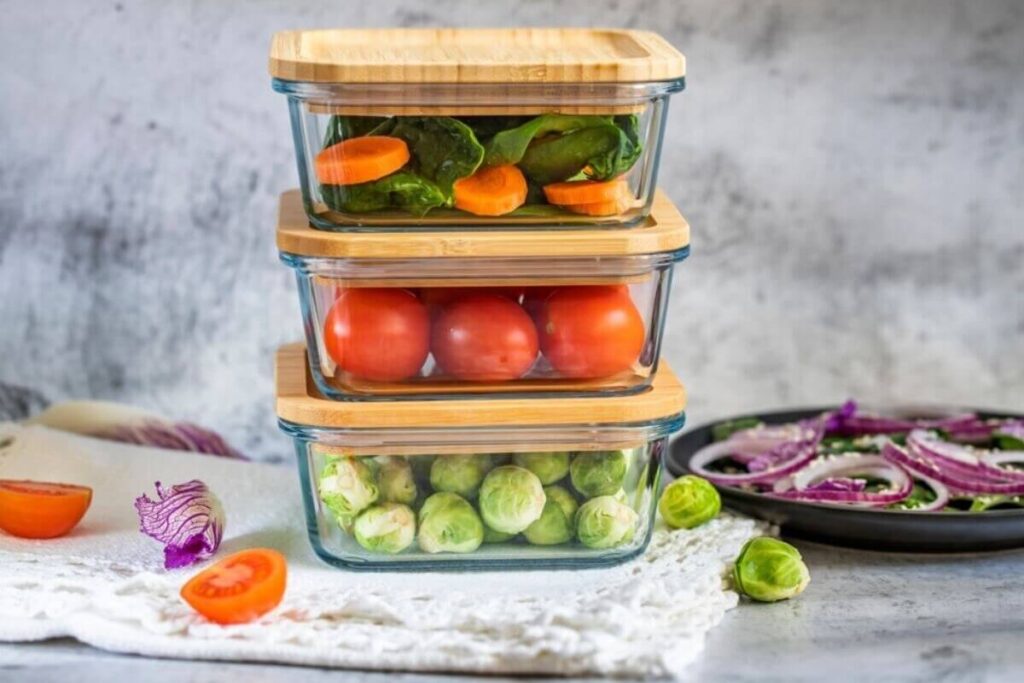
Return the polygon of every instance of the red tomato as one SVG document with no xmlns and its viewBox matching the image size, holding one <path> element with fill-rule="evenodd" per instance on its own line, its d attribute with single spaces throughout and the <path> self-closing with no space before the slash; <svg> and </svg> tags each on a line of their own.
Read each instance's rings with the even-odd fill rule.
<svg viewBox="0 0 1024 683">
<path fill-rule="evenodd" d="M 538 338 L 534 323 L 519 305 L 507 297 L 497 294 L 484 293 L 471 295 L 457 300 L 446 306 L 433 325 L 431 349 L 438 364 L 444 372 L 459 379 L 481 381 L 511 380 L 523 376 L 534 364 L 538 351 Z"/>
<path fill-rule="evenodd" d="M 627 370 L 637 361 L 645 343 L 644 321 L 624 286 L 576 286 L 558 289 L 549 295 L 544 303 L 538 325 L 542 352 L 555 370 L 563 376 L 573 378 L 602 378 Z"/>
<path fill-rule="evenodd" d="M 70 532 L 84 516 L 92 501 L 92 488 L 66 484 L 30 481 L 0 480 L 0 528 L 12 535 L 24 538 L 41 539 L 60 537 Z"/>
<path fill-rule="evenodd" d="M 328 313 L 324 325 L 324 341 L 327 352 L 340 369 L 358 378 L 375 381 L 398 381 L 410 378 L 419 372 L 429 353 L 429 318 L 426 307 L 408 290 L 393 288 L 353 288 L 342 291 Z"/>
<path fill-rule="evenodd" d="M 470 295 L 481 294 L 497 294 L 518 302 L 522 296 L 525 288 L 521 287 L 423 287 L 418 290 L 419 297 L 432 313 L 439 313 L 441 308 L 459 299 Z"/>
</svg>

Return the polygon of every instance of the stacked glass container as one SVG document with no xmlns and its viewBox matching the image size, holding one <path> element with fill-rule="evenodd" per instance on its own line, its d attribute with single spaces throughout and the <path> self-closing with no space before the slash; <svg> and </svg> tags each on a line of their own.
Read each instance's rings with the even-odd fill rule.
<svg viewBox="0 0 1024 683">
<path fill-rule="evenodd" d="M 684 58 L 660 37 L 647 32 L 573 29 L 288 31 L 274 36 L 270 66 L 275 89 L 288 96 L 301 188 L 282 194 L 276 237 L 282 260 L 296 272 L 306 345 L 284 347 L 277 356 L 277 410 L 282 429 L 295 440 L 311 542 L 319 555 L 332 564 L 353 569 L 600 567 L 641 553 L 652 531 L 663 448 L 684 422 L 685 389 L 659 358 L 674 266 L 689 254 L 689 225 L 655 185 L 669 95 L 683 88 Z"/>
</svg>

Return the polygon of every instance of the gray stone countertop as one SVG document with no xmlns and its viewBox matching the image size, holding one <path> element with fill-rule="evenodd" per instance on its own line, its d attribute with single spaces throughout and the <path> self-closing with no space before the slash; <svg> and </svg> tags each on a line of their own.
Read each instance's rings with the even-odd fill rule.
<svg viewBox="0 0 1024 683">
<path fill-rule="evenodd" d="M 812 582 L 806 592 L 795 600 L 771 605 L 743 603 L 709 634 L 707 646 L 697 663 L 687 671 L 687 680 L 700 681 L 921 681 L 1024 681 L 1024 551 L 974 555 L 896 555 L 847 550 L 797 542 L 811 569 Z M 466 680 L 458 677 L 334 671 L 278 666 L 172 661 L 114 655 L 63 640 L 31 645 L 0 645 L 0 682 L 23 683 L 59 680 L 80 683 L 106 683 L 112 680 L 187 683 L 234 680 L 314 683 L 319 680 L 380 683 L 387 681 L 419 683 Z"/>
</svg>

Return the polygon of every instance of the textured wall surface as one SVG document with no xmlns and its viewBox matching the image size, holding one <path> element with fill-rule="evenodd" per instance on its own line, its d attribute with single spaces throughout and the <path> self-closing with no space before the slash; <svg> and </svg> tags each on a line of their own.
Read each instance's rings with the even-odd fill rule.
<svg viewBox="0 0 1024 683">
<path fill-rule="evenodd" d="M 1024 398 L 1024 5 L 1014 0 L 825 2 L 766 0 L 483 2 L 137 1 L 1 0 L 0 17 L 0 384 L 32 388 L 37 393 L 6 392 L 7 405 L 33 406 L 46 399 L 93 397 L 131 402 L 217 427 L 260 458 L 287 455 L 272 416 L 271 358 L 275 346 L 302 333 L 289 271 L 277 262 L 272 233 L 277 193 L 297 183 L 284 99 L 270 90 L 265 64 L 270 35 L 277 28 L 380 25 L 587 25 L 641 27 L 660 31 L 689 56 L 688 90 L 673 102 L 660 182 L 694 225 L 693 255 L 678 273 L 664 353 L 691 388 L 691 420 L 700 421 L 742 410 L 840 400 L 848 395 L 875 401 L 941 401 L 1023 409 Z"/>
</svg>

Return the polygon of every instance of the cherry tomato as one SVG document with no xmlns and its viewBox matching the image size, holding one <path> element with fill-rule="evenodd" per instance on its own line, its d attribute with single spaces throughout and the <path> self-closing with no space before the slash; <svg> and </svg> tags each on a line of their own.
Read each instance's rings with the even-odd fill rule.
<svg viewBox="0 0 1024 683">
<path fill-rule="evenodd" d="M 563 376 L 573 378 L 602 378 L 630 369 L 639 357 L 645 342 L 644 321 L 624 286 L 575 286 L 558 289 L 550 294 L 543 304 L 539 325 L 541 350 L 554 369 Z"/>
<path fill-rule="evenodd" d="M 211 621 L 220 624 L 237 624 L 253 621 L 276 607 L 282 601 L 287 581 L 287 565 L 284 555 L 274 550 L 258 548 L 240 551 L 227 557 L 198 573 L 183 586 L 180 595 L 191 607 Z"/>
<path fill-rule="evenodd" d="M 408 290 L 393 288 L 353 288 L 342 291 L 327 314 L 324 326 L 324 341 L 327 352 L 340 369 L 362 379 L 377 381 L 399 381 L 417 375 L 429 354 L 429 318 L 426 307 Z"/>
<path fill-rule="evenodd" d="M 0 528 L 12 535 L 24 538 L 43 539 L 59 537 L 68 533 L 79 523 L 91 504 L 92 490 L 88 487 L 56 483 L 28 481 L 0 480 Z"/>
<path fill-rule="evenodd" d="M 538 338 L 534 323 L 522 308 L 509 298 L 498 294 L 486 293 L 471 295 L 457 300 L 446 306 L 433 325 L 432 334 L 432 350 L 435 359 L 443 371 L 459 379 L 479 381 L 495 381 L 516 379 L 524 375 L 534 364 L 538 351 Z"/>
</svg>

